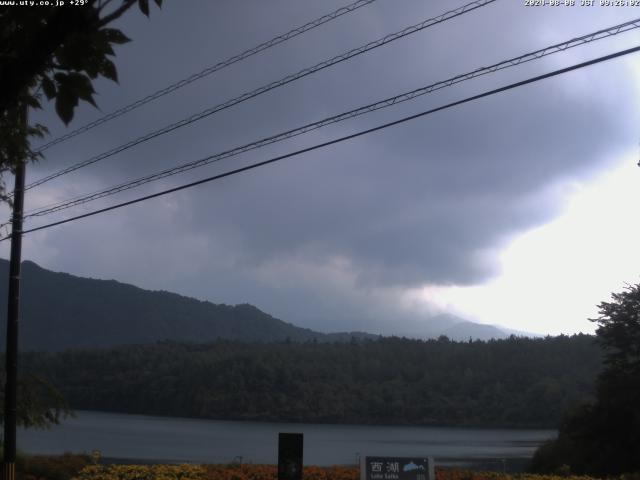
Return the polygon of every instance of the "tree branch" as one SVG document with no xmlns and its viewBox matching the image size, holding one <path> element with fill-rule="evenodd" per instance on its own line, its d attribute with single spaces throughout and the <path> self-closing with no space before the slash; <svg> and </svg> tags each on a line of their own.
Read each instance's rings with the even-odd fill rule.
<svg viewBox="0 0 640 480">
<path fill-rule="evenodd" d="M 99 20 L 98 27 L 100 28 L 108 24 L 117 19 L 121 16 L 135 4 L 137 0 L 123 0 L 123 4 L 113 12 Z"/>
<path fill-rule="evenodd" d="M 100 13 L 114 0 L 103 0 L 105 1 L 100 0 L 98 6 L 98 10 Z"/>
</svg>

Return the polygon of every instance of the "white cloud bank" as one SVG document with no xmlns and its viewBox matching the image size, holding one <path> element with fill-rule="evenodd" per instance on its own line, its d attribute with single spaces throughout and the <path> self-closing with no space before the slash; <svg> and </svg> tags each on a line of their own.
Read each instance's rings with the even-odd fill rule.
<svg viewBox="0 0 640 480">
<path fill-rule="evenodd" d="M 595 325 L 587 320 L 597 316 L 597 303 L 610 299 L 610 294 L 624 288 L 625 283 L 640 283 L 640 169 L 634 156 L 629 155 L 620 162 L 617 168 L 588 183 L 571 182 L 562 186 L 569 194 L 566 209 L 556 220 L 518 236 L 501 254 L 502 273 L 494 280 L 483 285 L 468 287 L 427 287 L 420 292 L 424 299 L 445 309 L 485 323 L 500 324 L 516 329 L 553 334 L 585 332 L 593 332 Z"/>
</svg>

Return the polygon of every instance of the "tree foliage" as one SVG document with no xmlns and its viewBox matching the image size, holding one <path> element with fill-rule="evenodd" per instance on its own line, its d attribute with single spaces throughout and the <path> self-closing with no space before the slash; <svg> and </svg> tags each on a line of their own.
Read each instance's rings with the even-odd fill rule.
<svg viewBox="0 0 640 480">
<path fill-rule="evenodd" d="M 18 387 L 17 398 L 17 425 L 24 427 L 47 428 L 54 424 L 58 424 L 60 420 L 71 414 L 68 404 L 59 391 L 38 375 L 29 374 L 20 376 Z M 0 390 L 0 424 L 4 416 L 4 390 Z M 4 387 L 5 381 L 3 369 L 0 381 Z"/>
<path fill-rule="evenodd" d="M 207 344 L 162 343 L 101 350 L 69 350 L 59 353 L 26 353 L 19 363 L 31 371 L 51 380 L 63 393 L 73 408 L 131 413 L 222 419 L 338 423 L 483 426 L 556 427 L 564 409 L 592 397 L 595 375 L 600 365 L 599 350 L 592 335 L 538 339 L 513 338 L 486 342 L 423 341 L 394 338 L 328 344 L 317 342 L 246 343 L 223 341 Z"/>
<path fill-rule="evenodd" d="M 130 41 L 125 34 L 108 26 L 136 4 L 144 15 L 149 15 L 149 0 L 121 0 L 117 6 L 113 0 L 87 0 L 83 5 L 49 6 L 0 6 L 0 174 L 12 170 L 18 161 L 32 161 L 39 158 L 39 154 L 30 148 L 30 138 L 44 136 L 47 132 L 46 126 L 38 124 L 25 125 L 23 119 L 26 108 L 40 109 L 42 95 L 55 103 L 56 112 L 66 125 L 70 122 L 80 101 L 85 101 L 95 106 L 93 80 L 102 77 L 118 82 L 117 69 L 112 59 L 115 54 L 113 47 Z M 6 200 L 2 183 L 0 193 Z M 160 7 L 163 0 L 154 1 Z"/>
<path fill-rule="evenodd" d="M 602 302 L 599 306 L 599 318 L 593 320 L 599 325 L 596 334 L 603 351 L 604 368 L 597 380 L 596 398 L 594 403 L 567 413 L 556 441 L 551 442 L 538 451 L 534 460 L 534 468 L 540 471 L 557 469 L 566 464 L 573 472 L 597 475 L 619 474 L 640 471 L 640 284 L 627 287 L 622 293 L 613 293 L 611 302 Z"/>
<path fill-rule="evenodd" d="M 56 112 L 66 125 L 72 120 L 75 109 L 81 100 L 95 106 L 93 80 L 102 77 L 118 82 L 117 70 L 112 58 L 115 54 L 113 47 L 130 41 L 121 31 L 108 26 L 136 4 L 145 15 L 149 16 L 149 0 L 122 0 L 116 5 L 113 0 L 88 0 L 81 5 L 51 6 L 0 5 L 0 200 L 11 201 L 6 194 L 2 175 L 8 171 L 13 171 L 18 162 L 37 160 L 41 156 L 30 147 L 30 138 L 44 136 L 48 131 L 44 125 L 27 123 L 26 110 L 41 108 L 42 95 L 55 103 Z M 18 389 L 18 423 L 26 427 L 33 426 L 43 427 L 57 422 L 68 410 L 65 402 L 57 390 L 37 376 L 22 377 Z M 163 0 L 154 0 L 159 8 Z"/>
</svg>

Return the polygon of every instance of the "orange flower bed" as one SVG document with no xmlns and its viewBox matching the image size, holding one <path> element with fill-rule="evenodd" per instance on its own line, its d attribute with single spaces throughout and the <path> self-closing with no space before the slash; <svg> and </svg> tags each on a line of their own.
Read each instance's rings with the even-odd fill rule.
<svg viewBox="0 0 640 480">
<path fill-rule="evenodd" d="M 205 478 L 208 480 L 277 480 L 277 466 L 271 465 L 260 465 L 247 464 L 243 465 L 209 465 L 205 466 L 206 471 Z M 324 467 L 309 466 L 303 468 L 303 480 L 358 480 L 359 476 L 359 471 L 357 467 L 344 467 L 340 466 Z"/>
<path fill-rule="evenodd" d="M 529 474 L 525 473 L 519 474 L 508 474 L 496 472 L 482 472 L 449 468 L 438 468 L 436 471 L 436 479 L 439 480 L 596 480 L 591 477 L 585 476 L 569 476 L 547 475 Z"/>
<path fill-rule="evenodd" d="M 97 465 L 91 463 L 90 457 L 83 455 L 65 455 L 58 457 L 32 457 L 23 462 L 18 473 L 18 480 L 277 480 L 277 465 L 238 464 L 210 465 Z M 523 474 L 506 474 L 495 472 L 481 472 L 451 468 L 436 468 L 436 480 L 596 480 L 589 477 Z M 303 471 L 303 480 L 359 480 L 359 468 L 355 466 L 336 466 L 328 467 L 306 466 Z M 617 480 L 640 480 L 640 476 L 621 477 Z"/>
<path fill-rule="evenodd" d="M 248 465 L 205 465 L 205 479 L 210 480 L 277 480 L 277 467 L 272 465 Z M 444 468 L 436 468 L 436 480 L 595 480 L 589 477 L 580 477 L 576 476 L 570 477 L 547 475 L 519 474 L 506 474 L 495 472 L 480 472 L 467 470 Z M 303 480 L 359 480 L 359 467 L 348 467 L 341 466 L 325 467 L 312 467 L 304 467 L 303 474 Z"/>
</svg>

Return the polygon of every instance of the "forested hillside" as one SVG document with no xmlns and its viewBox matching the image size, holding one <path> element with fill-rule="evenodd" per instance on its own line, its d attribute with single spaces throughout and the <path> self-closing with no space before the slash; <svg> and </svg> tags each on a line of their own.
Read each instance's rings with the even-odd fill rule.
<svg viewBox="0 0 640 480">
<path fill-rule="evenodd" d="M 58 353 L 28 353 L 21 360 L 20 367 L 50 379 L 58 386 L 74 408 L 161 415 L 230 419 L 357 423 L 488 426 L 555 427 L 565 409 L 592 398 L 594 379 L 601 366 L 600 351 L 592 336 L 578 335 L 533 339 L 515 338 L 485 342 L 452 342 L 445 339 L 424 341 L 390 338 L 373 341 L 325 344 L 313 342 L 303 343 L 252 344 L 224 341 L 207 344 L 162 343 L 105 350 L 81 350 Z"/>
<path fill-rule="evenodd" d="M 235 305 L 215 304 L 164 291 L 150 291 L 112 280 L 101 280 L 79 277 L 64 273 L 50 271 L 26 260 L 22 266 L 20 346 L 24 350 L 39 350 L 56 351 L 68 348 L 105 348 L 134 343 L 151 343 L 168 339 L 199 342 L 215 340 L 219 338 L 247 341 L 282 341 L 286 339 L 297 341 L 316 339 L 323 341 L 349 340 L 351 333 L 325 334 L 290 324 L 274 317 L 249 304 Z M 0 259 L 0 298 L 6 298 L 8 285 L 8 261 Z M 6 322 L 6 309 L 0 309 L 0 325 Z M 0 343 L 4 342 L 6 331 L 0 328 Z M 376 337 L 361 333 L 352 334 L 363 337 Z"/>
</svg>

